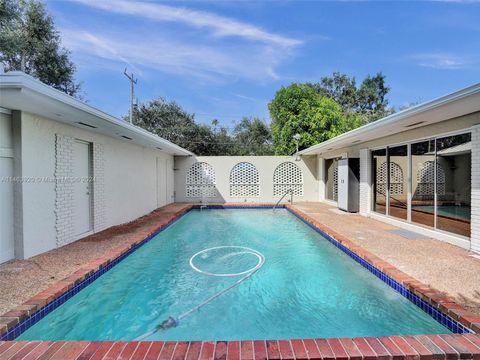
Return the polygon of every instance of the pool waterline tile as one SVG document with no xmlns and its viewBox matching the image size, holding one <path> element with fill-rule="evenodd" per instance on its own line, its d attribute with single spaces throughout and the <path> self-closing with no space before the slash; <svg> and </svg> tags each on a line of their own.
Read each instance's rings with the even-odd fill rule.
<svg viewBox="0 0 480 360">
<path fill-rule="evenodd" d="M 436 300 L 445 299 L 445 295 L 433 289 L 427 287 L 413 278 L 403 273 L 390 264 L 384 261 L 342 236 L 333 231 L 291 205 L 279 205 L 278 208 L 282 208 L 288 211 L 317 232 L 328 241 L 380 279 L 431 316 L 438 322 L 454 333 L 475 333 L 468 327 L 469 323 L 468 319 L 473 319 L 477 325 L 476 321 L 478 317 L 465 311 L 462 307 L 449 299 L 443 302 L 436 302 Z M 52 311 L 57 308 L 150 240 L 193 209 L 198 209 L 201 205 L 186 205 L 184 208 L 168 216 L 166 220 L 152 226 L 138 234 L 134 234 L 132 239 L 120 247 L 112 250 L 109 254 L 91 262 L 73 274 L 41 292 L 25 303 L 33 307 L 26 310 L 26 314 L 15 321 L 7 322 L 6 331 L 0 337 L 0 341 L 13 340 Z M 226 204 L 222 205 L 208 205 L 206 209 L 263 209 L 272 208 L 273 204 Z M 0 319 L 6 319 L 4 314 Z M 0 321 L 0 331 L 2 325 Z M 372 264 L 376 264 L 379 268 Z"/>
</svg>

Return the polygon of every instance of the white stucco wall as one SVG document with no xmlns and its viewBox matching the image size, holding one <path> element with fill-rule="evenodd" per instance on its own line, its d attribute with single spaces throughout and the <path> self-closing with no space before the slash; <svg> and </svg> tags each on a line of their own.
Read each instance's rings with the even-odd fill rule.
<svg viewBox="0 0 480 360">
<path fill-rule="evenodd" d="M 22 159 L 16 173 L 26 178 L 36 179 L 46 177 L 54 178 L 55 169 L 55 135 L 59 134 L 103 146 L 104 214 L 103 228 L 133 220 L 157 208 L 157 158 L 173 163 L 173 157 L 161 151 L 133 144 L 128 141 L 105 136 L 26 113 L 21 113 L 16 120 L 20 128 L 20 139 L 17 139 L 18 152 Z M 15 221 L 23 224 L 23 244 L 18 244 L 18 252 L 16 257 L 25 258 L 56 248 L 55 207 L 55 183 L 51 181 L 23 182 L 16 191 L 21 193 L 22 218 Z M 173 202 L 173 189 L 170 185 L 170 192 L 166 197 L 168 203 Z M 173 184 L 173 171 L 169 171 L 167 183 Z M 98 228 L 94 231 L 102 230 Z"/>
<path fill-rule="evenodd" d="M 294 196 L 294 201 L 318 201 L 317 161 L 316 157 L 302 157 L 300 161 L 295 161 L 295 157 L 289 156 L 193 156 L 189 157 L 175 157 L 175 198 L 176 202 L 201 202 L 201 198 L 186 197 L 186 174 L 191 165 L 197 162 L 205 162 L 209 164 L 214 168 L 216 176 L 216 187 L 218 196 L 202 198 L 204 202 L 213 203 L 237 203 L 250 202 L 254 203 L 277 202 L 281 196 L 273 196 L 273 175 L 275 170 L 278 165 L 284 162 L 292 162 L 298 166 L 303 173 L 304 189 L 304 196 Z M 258 170 L 260 180 L 260 197 L 230 197 L 230 174 L 232 167 L 241 162 L 248 162 L 256 166 Z"/>
</svg>

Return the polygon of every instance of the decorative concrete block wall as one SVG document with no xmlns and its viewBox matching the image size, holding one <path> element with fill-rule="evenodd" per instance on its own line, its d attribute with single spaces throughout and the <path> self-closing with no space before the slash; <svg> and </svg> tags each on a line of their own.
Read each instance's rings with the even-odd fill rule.
<svg viewBox="0 0 480 360">
<path fill-rule="evenodd" d="M 471 138 L 472 142 L 472 154 L 471 184 L 471 249 L 476 252 L 480 252 L 480 125 L 477 125 L 472 128 Z"/>
<path fill-rule="evenodd" d="M 361 149 L 360 152 L 360 190 L 359 209 L 359 213 L 366 216 L 370 213 L 371 209 L 372 190 L 371 171 L 371 157 L 369 149 Z"/>
<path fill-rule="evenodd" d="M 303 157 L 297 161 L 293 156 L 201 156 L 197 157 L 175 157 L 175 202 L 195 202 L 214 203 L 237 202 L 276 203 L 289 189 L 293 190 L 294 201 L 318 201 L 317 157 Z M 286 196 L 283 201 L 286 202 L 291 196 Z"/>
<path fill-rule="evenodd" d="M 68 180 L 73 178 L 73 148 L 74 138 L 65 135 L 55 134 L 55 192 L 56 196 L 55 201 L 55 213 L 56 219 L 55 223 L 56 233 L 56 243 L 57 247 L 67 244 L 74 240 L 73 235 L 73 183 Z"/>
</svg>

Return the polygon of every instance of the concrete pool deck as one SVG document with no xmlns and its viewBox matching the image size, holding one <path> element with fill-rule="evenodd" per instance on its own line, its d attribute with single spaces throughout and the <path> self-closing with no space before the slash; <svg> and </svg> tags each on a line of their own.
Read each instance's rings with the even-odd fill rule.
<svg viewBox="0 0 480 360">
<path fill-rule="evenodd" d="M 356 214 L 341 213 L 332 206 L 324 203 L 295 203 L 296 208 L 309 215 L 361 247 L 393 265 L 397 268 L 423 283 L 431 287 L 446 293 L 467 309 L 480 316 L 480 257 L 474 257 L 472 253 L 459 247 L 440 241 L 419 235 L 418 239 L 408 239 L 397 234 L 389 232 L 400 228 Z"/>
</svg>

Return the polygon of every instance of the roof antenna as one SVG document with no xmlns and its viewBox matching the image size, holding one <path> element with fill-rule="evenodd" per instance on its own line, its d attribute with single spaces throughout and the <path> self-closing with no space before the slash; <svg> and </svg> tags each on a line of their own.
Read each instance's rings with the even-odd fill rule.
<svg viewBox="0 0 480 360">
<path fill-rule="evenodd" d="M 127 72 L 127 68 L 125 68 L 124 73 L 125 76 L 129 79 L 130 83 L 130 103 L 129 120 L 130 124 L 133 124 L 133 117 L 134 99 L 134 87 L 137 83 L 137 79 L 134 78 L 134 74 L 132 73 L 129 75 Z"/>
</svg>

